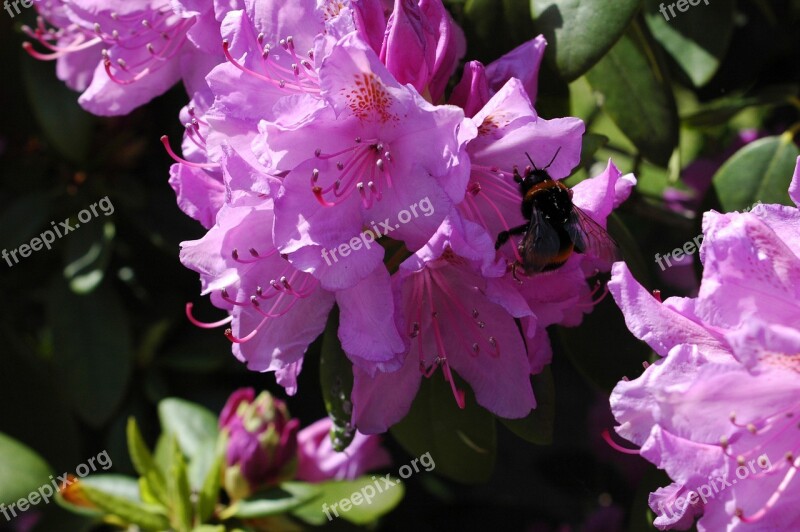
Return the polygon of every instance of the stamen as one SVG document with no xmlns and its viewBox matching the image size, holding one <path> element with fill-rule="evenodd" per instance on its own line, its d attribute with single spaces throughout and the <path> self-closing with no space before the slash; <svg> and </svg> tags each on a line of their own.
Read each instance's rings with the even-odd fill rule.
<svg viewBox="0 0 800 532">
<path fill-rule="evenodd" d="M 640 450 L 636 449 L 631 449 L 625 448 L 614 442 L 608 430 L 606 428 L 601 434 L 604 440 L 614 449 L 622 453 L 627 454 L 636 455 L 640 454 Z"/>
<path fill-rule="evenodd" d="M 198 321 L 193 315 L 193 303 L 187 302 L 185 309 L 186 315 L 189 321 L 194 325 L 200 328 L 209 329 L 216 328 L 227 324 L 231 322 L 233 318 L 232 316 L 228 316 L 228 317 L 218 321 L 209 323 Z"/>
</svg>

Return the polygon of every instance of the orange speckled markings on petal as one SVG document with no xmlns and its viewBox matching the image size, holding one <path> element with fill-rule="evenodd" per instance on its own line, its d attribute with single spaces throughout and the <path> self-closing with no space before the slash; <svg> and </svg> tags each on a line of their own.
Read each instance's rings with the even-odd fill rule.
<svg viewBox="0 0 800 532">
<path fill-rule="evenodd" d="M 478 136 L 487 136 L 508 125 L 511 120 L 506 114 L 493 114 L 485 117 L 482 123 L 478 128 Z"/>
<path fill-rule="evenodd" d="M 793 371 L 796 373 L 800 373 L 800 354 L 788 355 L 770 353 L 762 356 L 760 360 L 766 364 L 778 367 L 782 369 Z"/>
<path fill-rule="evenodd" d="M 339 1 L 328 1 L 322 9 L 324 21 L 328 21 L 338 16 L 345 7 L 343 2 Z"/>
<path fill-rule="evenodd" d="M 362 120 L 375 118 L 384 123 L 398 120 L 396 116 L 390 112 L 392 98 L 388 93 L 378 77 L 372 73 L 363 73 L 355 75 L 355 87 L 346 93 L 348 105 L 356 117 Z"/>
</svg>

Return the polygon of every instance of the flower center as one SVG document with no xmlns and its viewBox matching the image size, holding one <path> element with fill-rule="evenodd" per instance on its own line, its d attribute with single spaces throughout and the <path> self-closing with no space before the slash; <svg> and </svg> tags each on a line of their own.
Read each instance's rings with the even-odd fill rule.
<svg viewBox="0 0 800 532">
<path fill-rule="evenodd" d="M 382 199 L 384 187 L 392 189 L 392 175 L 391 168 L 393 164 L 391 152 L 385 143 L 377 139 L 365 142 L 357 136 L 353 146 L 332 154 L 327 154 L 317 149 L 314 157 L 322 163 L 312 169 L 310 182 L 313 193 L 322 206 L 333 206 L 345 200 L 356 190 L 360 196 L 362 204 L 367 209 Z"/>
</svg>

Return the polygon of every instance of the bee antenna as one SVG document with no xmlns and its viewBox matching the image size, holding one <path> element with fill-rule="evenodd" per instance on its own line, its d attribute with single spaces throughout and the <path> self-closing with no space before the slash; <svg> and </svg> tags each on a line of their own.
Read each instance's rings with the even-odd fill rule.
<svg viewBox="0 0 800 532">
<path fill-rule="evenodd" d="M 547 170 L 552 164 L 556 158 L 560 151 L 561 147 L 559 147 L 551 160 L 548 164 L 548 165 L 543 168 L 543 170 Z"/>
<path fill-rule="evenodd" d="M 533 168 L 533 169 L 538 171 L 538 169 L 535 164 L 528 152 L 525 152 L 526 157 L 527 157 L 531 164 Z"/>
</svg>

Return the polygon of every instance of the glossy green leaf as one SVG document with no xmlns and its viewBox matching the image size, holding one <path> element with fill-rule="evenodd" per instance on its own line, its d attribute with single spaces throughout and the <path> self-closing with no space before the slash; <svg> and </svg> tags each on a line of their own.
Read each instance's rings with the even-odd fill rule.
<svg viewBox="0 0 800 532">
<path fill-rule="evenodd" d="M 635 377 L 642 372 L 642 362 L 649 359 L 651 352 L 648 346 L 634 337 L 627 328 L 622 314 L 611 297 L 607 295 L 594 309 L 591 313 L 585 316 L 582 324 L 577 327 L 557 327 L 555 337 L 572 364 L 586 380 L 605 392 L 610 392 L 623 376 Z"/>
<path fill-rule="evenodd" d="M 688 1 L 678 2 L 676 6 L 671 2 L 664 2 L 660 0 L 644 0 L 645 20 L 654 37 L 669 54 L 697 87 L 705 85 L 717 71 L 728 49 L 734 29 L 734 3 L 725 1 L 710 2 L 701 0 L 692 0 L 700 3 L 694 7 Z M 685 12 L 679 11 L 678 6 L 685 7 Z"/>
<path fill-rule="evenodd" d="M 388 486 L 380 479 L 373 480 L 369 477 L 361 477 L 352 481 L 331 481 L 313 485 L 321 491 L 315 498 L 306 504 L 293 510 L 292 514 L 306 522 L 317 526 L 325 524 L 338 517 L 358 525 L 366 525 L 375 521 L 395 508 L 403 500 L 405 489 L 400 479 L 390 477 L 387 481 L 394 485 Z"/>
<path fill-rule="evenodd" d="M 235 517 L 241 519 L 251 519 L 265 517 L 285 513 L 294 509 L 313 499 L 316 500 L 324 491 L 324 484 L 312 484 L 300 482 L 285 482 L 278 488 L 273 488 L 250 499 L 238 501 L 223 513 L 223 518 Z"/>
<path fill-rule="evenodd" d="M 203 451 L 203 447 L 214 447 L 219 433 L 217 417 L 207 409 L 199 405 L 178 398 L 169 398 L 160 402 L 158 408 L 159 417 L 163 429 L 166 433 L 175 435 L 183 452 L 191 459 Z"/>
<path fill-rule="evenodd" d="M 167 481 L 170 506 L 170 520 L 174 528 L 179 532 L 189 532 L 192 525 L 192 505 L 186 463 L 182 452 L 176 440 L 174 440 L 172 465 L 168 475 Z"/>
<path fill-rule="evenodd" d="M 641 247 L 628 228 L 617 213 L 612 212 L 607 221 L 608 232 L 612 236 L 619 246 L 624 260 L 636 278 L 643 282 L 649 281 L 649 268 L 644 259 L 641 252 Z"/>
<path fill-rule="evenodd" d="M 61 381 L 66 384 L 64 392 L 81 418 L 92 426 L 99 426 L 108 420 L 115 411 L 126 391 L 126 387 L 132 371 L 132 341 L 124 307 L 110 284 L 105 283 L 88 295 L 76 295 L 63 279 L 57 279 L 48 299 L 50 305 L 49 314 L 53 329 L 54 362 L 60 373 Z"/>
<path fill-rule="evenodd" d="M 85 224 L 73 235 L 66 241 L 66 265 L 63 271 L 65 278 L 69 281 L 71 289 L 78 294 L 86 294 L 98 287 L 104 278 L 106 268 L 111 257 L 112 245 L 116 230 L 114 224 L 110 222 L 103 223 L 99 220 L 93 220 L 94 223 Z"/>
<path fill-rule="evenodd" d="M 548 54 L 553 54 L 558 70 L 565 81 L 572 81 L 586 72 L 602 58 L 614 45 L 628 26 L 639 6 L 639 0 L 615 0 L 611 2 L 604 0 L 531 0 L 531 12 L 536 30 L 544 35 L 548 42 Z"/>
<path fill-rule="evenodd" d="M 548 366 L 539 374 L 531 377 L 537 406 L 526 418 L 514 419 L 496 418 L 504 425 L 521 438 L 529 442 L 541 445 L 548 445 L 552 443 L 553 438 L 555 411 L 555 387 L 550 367 Z"/>
<path fill-rule="evenodd" d="M 86 486 L 117 497 L 122 498 L 134 503 L 142 503 L 142 499 L 139 485 L 136 479 L 122 475 L 110 474 L 99 474 L 89 476 L 80 480 L 80 487 Z M 97 508 L 90 508 L 83 506 L 77 506 L 66 500 L 59 494 L 56 500 L 59 505 L 71 512 L 94 517 L 102 516 L 105 512 Z"/>
<path fill-rule="evenodd" d="M 766 137 L 750 143 L 737 152 L 718 170 L 713 179 L 714 186 L 719 200 L 725 211 L 743 210 L 751 207 L 757 202 L 793 205 L 788 194 L 788 188 L 794 172 L 797 157 L 800 153 L 790 134 L 779 136 Z"/>
<path fill-rule="evenodd" d="M 80 489 L 81 493 L 93 504 L 105 512 L 118 517 L 128 523 L 142 527 L 148 530 L 154 530 L 158 531 L 167 529 L 170 525 L 167 517 L 160 513 L 160 508 L 135 502 L 129 499 L 115 495 L 82 482 Z"/>
<path fill-rule="evenodd" d="M 462 483 L 481 483 L 488 479 L 494 468 L 496 452 L 496 430 L 493 416 L 476 402 L 471 391 L 462 381 L 457 385 L 466 392 L 466 406 L 463 410 L 458 407 L 450 386 L 438 371 L 433 377 L 423 380 L 409 413 L 402 421 L 390 429 L 392 434 L 410 455 L 417 457 L 429 452 L 435 462 L 437 473 Z"/>
<path fill-rule="evenodd" d="M 533 24 L 530 15 L 528 0 L 465 0 L 463 8 L 463 18 L 462 23 L 468 39 L 470 51 L 470 58 L 489 61 L 489 58 L 495 58 L 534 36 Z M 497 31 L 497 27 L 503 27 L 502 33 Z"/>
<path fill-rule="evenodd" d="M 684 123 L 689 126 L 698 127 L 708 127 L 727 124 L 732 118 L 745 109 L 752 107 L 773 106 L 789 103 L 790 99 L 796 96 L 800 88 L 796 85 L 788 84 L 767 87 L 751 94 L 735 94 L 714 100 L 702 106 L 687 116 L 683 117 Z"/>
<path fill-rule="evenodd" d="M 220 493 L 222 478 L 222 469 L 224 462 L 224 456 L 221 451 L 215 458 L 207 470 L 205 479 L 198 493 L 197 512 L 198 518 L 200 522 L 205 522 L 213 515 Z"/>
<path fill-rule="evenodd" d="M 0 215 L 0 226 L 3 230 L 0 234 L 0 246 L 7 250 L 15 250 L 24 243 L 30 245 L 31 238 L 40 235 L 42 231 L 47 229 L 48 217 L 51 201 L 50 193 L 39 192 L 17 198 L 10 202 Z M 9 267 L 9 260 L 14 268 L 19 264 L 23 264 L 26 259 L 17 253 L 17 263 L 10 254 L 8 259 L 4 258 L 1 264 L 5 267 Z M 48 251 L 46 247 L 38 251 L 43 254 Z"/>
<path fill-rule="evenodd" d="M 130 417 L 128 421 L 127 428 L 127 439 L 129 451 L 133 465 L 140 476 L 146 485 L 146 490 L 156 499 L 165 504 L 167 503 L 167 492 L 165 479 L 162 471 L 160 471 L 144 441 L 134 418 Z"/>
<path fill-rule="evenodd" d="M 329 316 L 322 342 L 320 362 L 320 379 L 324 402 L 330 418 L 333 422 L 331 437 L 334 449 L 341 451 L 347 448 L 355 436 L 355 430 L 351 423 L 353 406 L 351 400 L 351 394 L 353 386 L 353 375 L 352 364 L 342 349 L 337 333 L 339 325 L 339 307 L 335 307 Z"/>
<path fill-rule="evenodd" d="M 666 166 L 678 142 L 679 124 L 677 109 L 670 89 L 659 68 L 644 51 L 646 43 L 637 32 L 629 32 L 588 72 L 586 76 L 594 91 L 599 94 L 602 108 L 645 157 L 655 163 Z"/>
<path fill-rule="evenodd" d="M 77 102 L 78 93 L 71 91 L 55 76 L 53 63 L 37 61 L 27 57 L 22 63 L 22 73 L 29 98 L 29 103 L 33 109 L 35 117 L 47 138 L 61 155 L 72 161 L 83 162 L 87 160 L 90 151 L 94 124 L 94 117 L 82 109 Z"/>
<path fill-rule="evenodd" d="M 605 146 L 609 142 L 609 138 L 607 136 L 593 133 L 585 133 L 582 139 L 581 158 L 579 167 L 577 169 L 589 167 L 593 161 L 598 150 Z"/>
<path fill-rule="evenodd" d="M 0 433 L 0 503 L 9 504 L 15 502 L 37 490 L 42 486 L 50 483 L 51 467 L 34 451 L 7 435 Z"/>
</svg>

